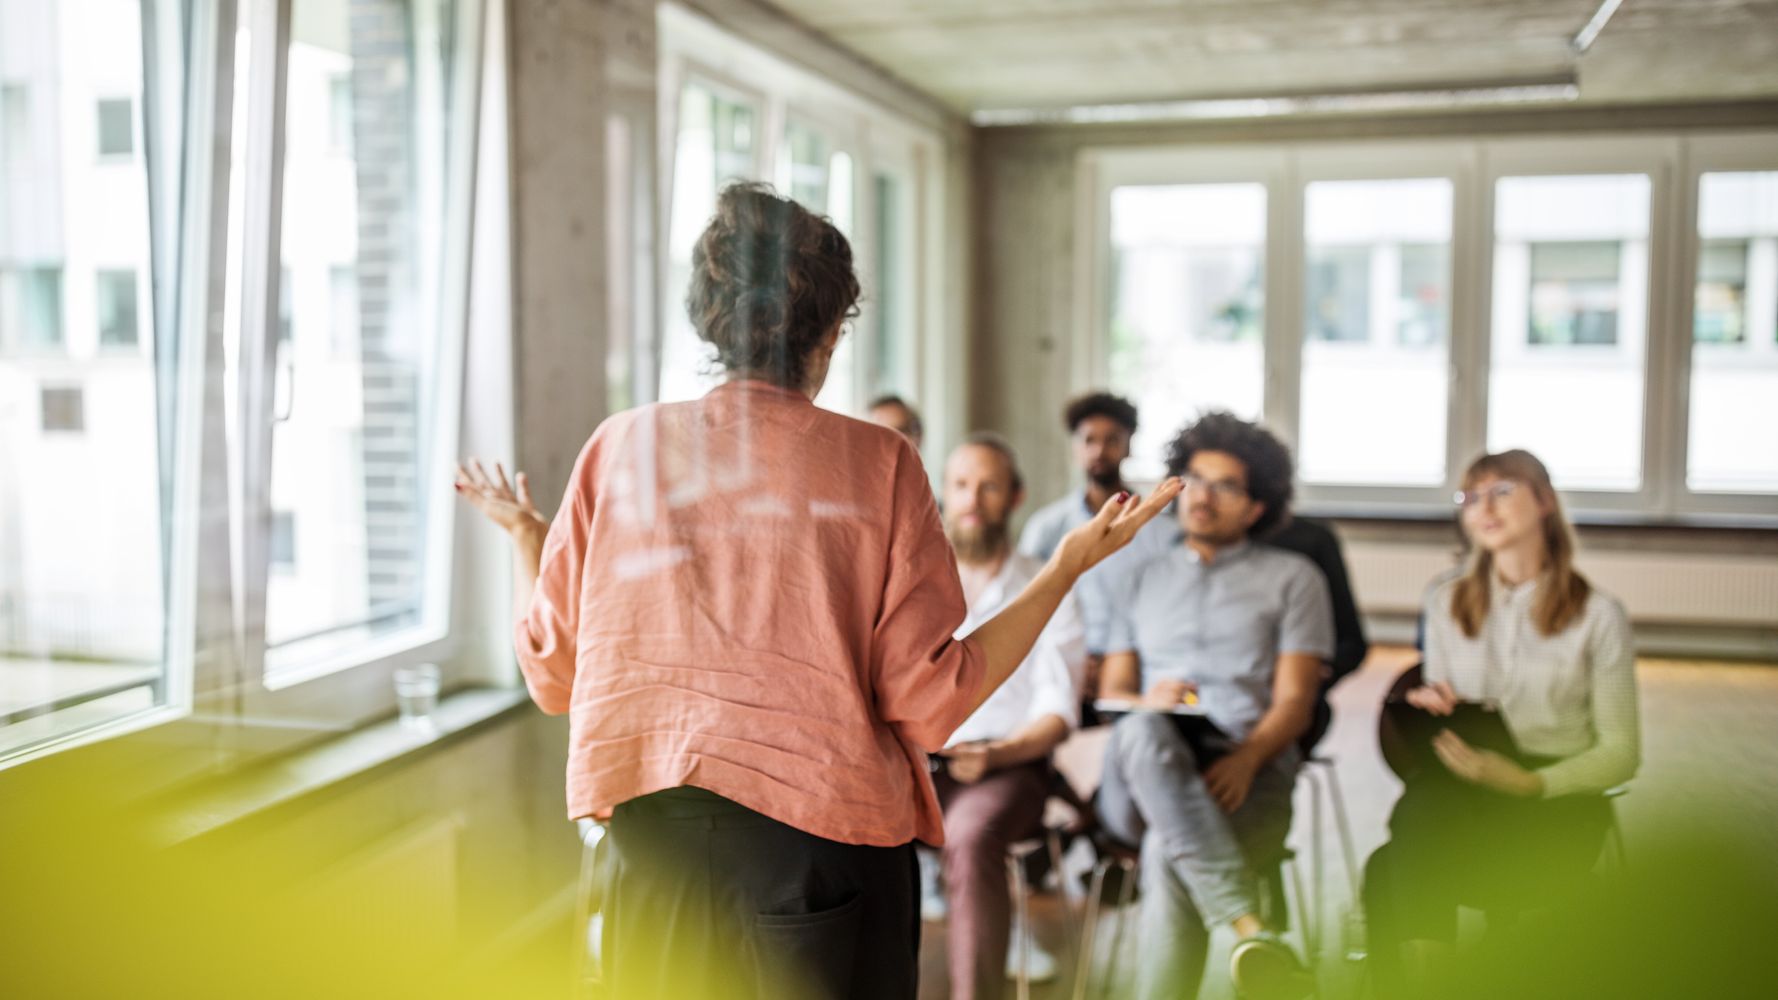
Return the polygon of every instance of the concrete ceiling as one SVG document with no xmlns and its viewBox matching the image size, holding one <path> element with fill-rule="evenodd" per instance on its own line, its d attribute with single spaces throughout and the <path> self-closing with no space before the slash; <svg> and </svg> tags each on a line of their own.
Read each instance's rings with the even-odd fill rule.
<svg viewBox="0 0 1778 1000">
<path fill-rule="evenodd" d="M 1569 42 L 1599 8 L 1599 0 L 773 0 L 791 16 L 962 112 L 1143 101 L 1436 88 L 1574 76 L 1583 102 L 1619 104 L 1778 97 L 1778 0 L 1625 0 L 1588 52 L 1575 56 Z"/>
</svg>

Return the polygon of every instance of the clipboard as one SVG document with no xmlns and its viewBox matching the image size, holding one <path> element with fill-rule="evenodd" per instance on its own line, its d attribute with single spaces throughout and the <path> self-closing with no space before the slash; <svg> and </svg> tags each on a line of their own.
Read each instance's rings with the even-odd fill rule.
<svg viewBox="0 0 1778 1000">
<path fill-rule="evenodd" d="M 1475 702 L 1459 702 L 1450 716 L 1436 716 L 1405 701 L 1385 702 L 1380 741 L 1386 763 L 1404 782 L 1429 775 L 1449 779 L 1454 778 L 1433 749 L 1432 741 L 1439 731 L 1449 729 L 1475 748 L 1493 751 L 1522 764 L 1524 756 L 1498 710 L 1491 705 Z"/>
<path fill-rule="evenodd" d="M 1201 703 L 1183 704 L 1167 709 L 1156 709 L 1131 700 L 1099 698 L 1094 700 L 1093 707 L 1101 718 L 1113 723 L 1127 715 L 1145 713 L 1164 715 L 1170 718 L 1197 758 L 1201 768 L 1235 749 L 1236 741 L 1212 721 Z"/>
</svg>

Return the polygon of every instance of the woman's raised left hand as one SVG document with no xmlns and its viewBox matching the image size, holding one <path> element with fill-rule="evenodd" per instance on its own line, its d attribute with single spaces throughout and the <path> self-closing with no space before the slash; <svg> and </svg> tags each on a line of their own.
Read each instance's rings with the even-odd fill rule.
<svg viewBox="0 0 1778 1000">
<path fill-rule="evenodd" d="M 1181 479 L 1173 477 L 1161 482 L 1147 498 L 1126 494 L 1113 495 L 1092 519 L 1070 531 L 1058 546 L 1053 559 L 1076 577 L 1105 559 L 1130 542 L 1141 528 L 1160 513 L 1183 491 Z"/>
</svg>

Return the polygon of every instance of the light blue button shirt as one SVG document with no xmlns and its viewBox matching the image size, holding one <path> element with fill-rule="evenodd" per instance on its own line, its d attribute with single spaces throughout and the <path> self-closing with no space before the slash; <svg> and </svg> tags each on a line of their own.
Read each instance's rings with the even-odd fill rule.
<svg viewBox="0 0 1778 1000">
<path fill-rule="evenodd" d="M 1127 587 L 1114 602 L 1106 653 L 1136 652 L 1144 691 L 1163 678 L 1195 683 L 1203 709 L 1215 724 L 1237 740 L 1244 739 L 1273 702 L 1273 677 L 1278 655 L 1289 652 L 1329 659 L 1334 651 L 1333 615 L 1326 580 L 1314 563 L 1297 553 L 1244 543 L 1220 551 L 1213 563 L 1205 563 L 1190 546 L 1180 543 L 1143 563 L 1127 576 Z"/>
</svg>

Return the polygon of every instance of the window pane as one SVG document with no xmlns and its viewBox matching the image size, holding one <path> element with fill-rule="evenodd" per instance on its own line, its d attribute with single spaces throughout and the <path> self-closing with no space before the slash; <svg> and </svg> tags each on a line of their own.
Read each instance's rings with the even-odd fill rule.
<svg viewBox="0 0 1778 1000">
<path fill-rule="evenodd" d="M 1109 370 L 1112 389 L 1131 398 L 1141 410 L 1141 428 L 1133 441 L 1130 475 L 1152 479 L 1163 473 L 1163 442 L 1203 409 L 1228 409 L 1246 418 L 1258 418 L 1262 404 L 1266 198 L 1264 185 L 1256 183 L 1116 187 L 1111 194 L 1111 267 Z"/>
<path fill-rule="evenodd" d="M 1306 286 L 1299 453 L 1300 473 L 1307 482 L 1431 487 L 1445 480 L 1450 263 L 1453 187 L 1449 179 L 1425 179 L 1310 182 L 1305 191 Z"/>
<path fill-rule="evenodd" d="M 727 182 L 756 177 L 755 150 L 757 113 L 752 106 L 726 98 L 696 83 L 687 85 L 681 97 L 669 231 L 669 269 L 658 399 L 666 403 L 699 397 L 716 382 L 712 350 L 697 337 L 683 304 L 690 280 L 692 249 L 714 212 L 716 196 Z"/>
<path fill-rule="evenodd" d="M 100 344 L 104 346 L 134 347 L 138 340 L 137 276 L 134 270 L 105 270 L 96 273 L 96 307 Z"/>
<path fill-rule="evenodd" d="M 1529 344 L 1535 346 L 1594 345 L 1612 346 L 1618 343 L 1619 284 L 1620 256 L 1617 244 L 1589 242 L 1545 242 L 1530 244 L 1530 301 Z"/>
<path fill-rule="evenodd" d="M 1694 310 L 1694 341 L 1699 344 L 1746 344 L 1748 261 L 1753 248 L 1750 240 L 1701 240 Z"/>
<path fill-rule="evenodd" d="M 103 99 L 97 102 L 98 152 L 101 157 L 126 157 L 133 154 L 133 107 L 130 98 L 116 99 Z"/>
<path fill-rule="evenodd" d="M 856 324 L 847 323 L 831 360 L 827 378 L 816 400 L 817 404 L 841 413 L 856 414 L 864 402 L 858 398 L 856 362 Z M 849 240 L 853 236 L 854 196 L 853 160 L 849 154 L 841 151 L 831 154 L 826 172 L 825 205 L 820 209 Z"/>
<path fill-rule="evenodd" d="M 427 605 L 425 574 L 427 485 L 443 474 L 429 463 L 430 437 L 436 432 L 434 379 L 441 343 L 439 315 L 447 141 L 456 111 L 448 103 L 455 64 L 445 40 L 454 17 L 449 0 L 297 0 L 292 7 L 286 98 L 285 151 L 271 503 L 282 523 L 303 525 L 302 534 L 287 533 L 289 563 L 267 583 L 268 672 L 273 673 L 357 641 L 418 623 Z"/>
<path fill-rule="evenodd" d="M 1647 306 L 1650 182 L 1646 174 L 1501 178 L 1496 189 L 1492 351 L 1487 436 L 1489 450 L 1525 447 L 1543 459 L 1561 488 L 1630 491 L 1640 487 Z"/>
<path fill-rule="evenodd" d="M 863 306 L 866 312 L 874 311 L 876 337 L 871 389 L 872 395 L 887 391 L 911 394 L 914 390 L 911 357 L 915 347 L 909 326 L 912 309 L 910 262 L 904 259 L 911 245 L 911 201 L 907 195 L 904 181 L 899 174 L 879 173 L 874 180 L 875 214 L 874 280 L 872 292 Z"/>
<path fill-rule="evenodd" d="M 1693 320 L 1694 342 L 1688 442 L 1687 486 L 1697 492 L 1778 493 L 1778 375 L 1778 171 L 1703 174 L 1699 194 L 1699 256 Z"/>
<path fill-rule="evenodd" d="M 63 3 L 0 3 L 0 353 L 0 756 L 75 730 L 115 720 L 165 702 L 161 531 L 155 371 L 148 351 L 117 352 L 100 359 L 101 347 L 152 339 L 150 303 L 137 300 L 136 275 L 149 272 L 148 182 L 142 159 L 101 162 L 101 156 L 131 153 L 142 78 L 140 6 L 135 0 L 73 0 Z"/>
<path fill-rule="evenodd" d="M 783 154 L 780 159 L 778 181 L 779 189 L 814 212 L 828 212 L 829 157 L 830 145 L 825 136 L 810 128 L 791 121 L 786 128 Z"/>
<path fill-rule="evenodd" d="M 0 269 L 0 332 L 8 348 L 24 352 L 43 352 L 61 348 L 66 340 L 63 325 L 63 270 L 61 266 L 37 264 Z"/>
</svg>

